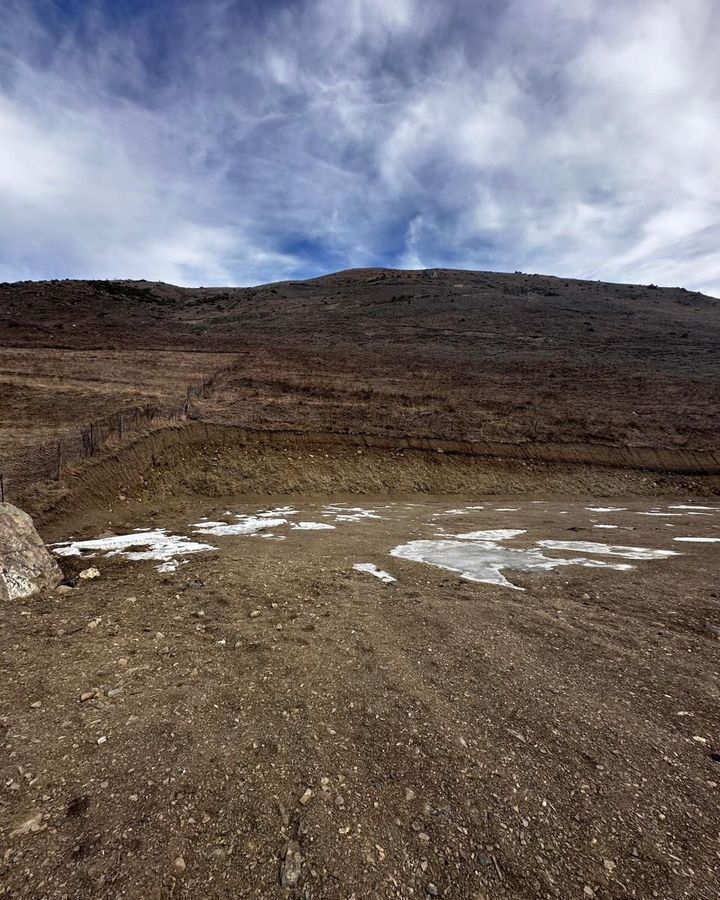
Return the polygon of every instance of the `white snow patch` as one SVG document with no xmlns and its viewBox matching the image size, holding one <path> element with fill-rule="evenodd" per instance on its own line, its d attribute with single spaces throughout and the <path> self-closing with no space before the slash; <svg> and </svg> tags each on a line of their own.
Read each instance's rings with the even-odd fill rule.
<svg viewBox="0 0 720 900">
<path fill-rule="evenodd" d="M 287 518 L 274 518 L 245 515 L 238 515 L 239 522 L 231 524 L 224 522 L 203 522 L 195 523 L 191 527 L 201 534 L 216 536 L 251 535 L 264 530 L 287 524 Z"/>
<path fill-rule="evenodd" d="M 493 529 L 495 530 L 476 531 L 452 535 L 453 538 L 467 540 L 492 541 L 501 541 L 508 540 L 526 533 L 526 529 Z"/>
<path fill-rule="evenodd" d="M 585 509 L 589 511 L 601 513 L 611 512 L 626 511 L 627 508 L 613 507 L 586 507 Z"/>
<path fill-rule="evenodd" d="M 628 546 L 609 545 L 586 541 L 566 541 L 542 540 L 537 542 L 538 546 L 549 549 L 575 551 L 640 560 L 647 559 L 662 559 L 678 555 L 677 551 L 665 550 L 657 550 Z"/>
<path fill-rule="evenodd" d="M 169 534 L 165 528 L 156 530 L 82 541 L 68 541 L 53 545 L 53 552 L 61 556 L 95 556 L 98 551 L 108 556 L 120 555 L 132 561 L 149 560 L 158 560 L 164 565 L 157 567 L 159 571 L 175 571 L 164 566 L 173 563 L 177 557 L 217 549 L 211 545 L 195 542 L 185 536 Z M 145 550 L 133 550 L 137 547 L 145 547 Z"/>
<path fill-rule="evenodd" d="M 670 505 L 669 508 L 672 509 L 693 510 L 696 511 L 716 511 L 720 510 L 720 507 L 712 506 L 690 505 L 686 505 L 679 504 L 675 505 Z"/>
<path fill-rule="evenodd" d="M 496 508 L 495 512 L 496 511 L 506 512 L 513 511 L 519 511 L 519 508 Z"/>
<path fill-rule="evenodd" d="M 364 519 L 383 519 L 373 510 L 356 507 L 346 507 L 332 504 L 322 508 L 321 516 L 334 518 L 336 522 L 358 522 Z"/>
<path fill-rule="evenodd" d="M 593 528 L 606 529 L 617 529 L 618 527 L 617 525 L 607 524 L 593 524 Z"/>
<path fill-rule="evenodd" d="M 385 571 L 380 569 L 371 563 L 358 563 L 353 565 L 353 569 L 357 571 L 370 574 L 387 584 L 396 583 L 397 580 L 391 575 Z"/>
<path fill-rule="evenodd" d="M 648 511 L 644 512 L 638 512 L 639 515 L 647 516 L 668 517 L 680 517 L 684 515 L 683 513 L 668 512 L 654 511 Z"/>
<path fill-rule="evenodd" d="M 291 524 L 292 530 L 333 530 L 336 526 L 327 523 L 323 523 L 308 521 L 303 521 Z"/>
<path fill-rule="evenodd" d="M 677 537 L 673 538 L 674 541 L 683 542 L 712 543 L 720 543 L 720 537 Z"/>
</svg>

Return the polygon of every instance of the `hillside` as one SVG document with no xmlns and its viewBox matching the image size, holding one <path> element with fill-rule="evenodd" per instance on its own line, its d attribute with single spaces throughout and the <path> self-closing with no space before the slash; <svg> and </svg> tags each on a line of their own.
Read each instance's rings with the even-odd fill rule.
<svg viewBox="0 0 720 900">
<path fill-rule="evenodd" d="M 223 423 L 507 441 L 556 441 L 696 448 L 716 448 L 720 419 L 720 300 L 680 289 L 611 284 L 532 275 L 442 270 L 402 271 L 364 269 L 347 271 L 303 282 L 283 282 L 252 288 L 183 288 L 149 282 L 28 282 L 0 285 L 0 347 L 119 351 L 152 350 L 235 353 L 236 364 L 218 380 L 214 398 L 204 406 L 201 416 Z"/>
</svg>

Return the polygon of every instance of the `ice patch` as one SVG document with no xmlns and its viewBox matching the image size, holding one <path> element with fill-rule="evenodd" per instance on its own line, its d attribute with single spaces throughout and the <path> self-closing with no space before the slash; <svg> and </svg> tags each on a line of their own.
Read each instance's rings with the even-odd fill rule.
<svg viewBox="0 0 720 900">
<path fill-rule="evenodd" d="M 633 568 L 630 564 L 617 564 L 579 557 L 571 559 L 556 559 L 546 556 L 538 549 L 514 549 L 502 547 L 495 543 L 451 540 L 418 540 L 393 548 L 390 552 L 393 557 L 429 564 L 456 573 L 466 580 L 491 584 L 519 590 L 525 590 L 506 579 L 501 570 L 513 570 L 522 572 L 547 571 L 561 566 L 572 565 L 599 568 L 607 568 L 624 571 Z"/>
<path fill-rule="evenodd" d="M 644 516 L 663 517 L 680 517 L 684 515 L 683 513 L 666 512 L 658 511 L 647 511 L 637 513 Z"/>
<path fill-rule="evenodd" d="M 333 530 L 336 526 L 327 523 L 323 523 L 308 521 L 306 522 L 303 521 L 291 524 L 292 530 Z"/>
<path fill-rule="evenodd" d="M 611 507 L 585 507 L 586 510 L 594 512 L 603 513 L 611 512 L 626 511 L 627 508 Z"/>
<path fill-rule="evenodd" d="M 537 542 L 537 545 L 546 549 L 576 551 L 638 560 L 651 559 L 662 559 L 677 555 L 677 551 L 665 550 L 657 550 L 628 546 L 609 545 L 585 541 L 566 541 L 542 540 Z"/>
<path fill-rule="evenodd" d="M 525 529 L 493 529 L 495 530 L 476 531 L 458 534 L 451 536 L 456 539 L 488 541 L 502 541 L 511 539 L 527 532 Z"/>
<path fill-rule="evenodd" d="M 683 542 L 712 543 L 720 543 L 720 537 L 677 537 L 673 538 L 674 541 Z"/>
<path fill-rule="evenodd" d="M 358 563 L 353 565 L 353 569 L 357 571 L 370 574 L 387 584 L 396 583 L 397 580 L 391 575 L 385 571 L 380 569 L 371 563 Z"/>
<path fill-rule="evenodd" d="M 299 511 L 290 506 L 286 506 L 262 511 L 256 514 L 258 517 L 265 518 L 269 518 L 281 516 L 289 516 L 298 514 Z"/>
<path fill-rule="evenodd" d="M 677 505 L 670 505 L 669 508 L 672 509 L 692 510 L 701 511 L 716 511 L 720 510 L 720 507 L 711 506 L 691 505 L 684 505 L 681 504 Z"/>
<path fill-rule="evenodd" d="M 336 522 L 358 522 L 364 519 L 383 519 L 375 511 L 362 508 L 356 508 L 340 506 L 332 504 L 323 508 L 321 514 L 325 517 L 334 517 Z"/>
<path fill-rule="evenodd" d="M 618 527 L 617 525 L 607 524 L 593 524 L 593 528 L 606 529 L 617 529 Z"/>
<path fill-rule="evenodd" d="M 215 536 L 251 535 L 263 530 L 273 528 L 287 523 L 287 519 L 244 515 L 238 515 L 239 522 L 232 524 L 221 522 L 201 522 L 195 523 L 191 527 L 199 533 Z"/>
<path fill-rule="evenodd" d="M 496 511 L 506 512 L 513 511 L 519 511 L 519 508 L 496 508 L 495 512 Z"/>
<path fill-rule="evenodd" d="M 61 542 L 53 546 L 53 552 L 60 556 L 95 556 L 97 552 L 102 552 L 107 556 L 123 556 L 132 561 L 149 560 L 159 560 L 162 565 L 157 567 L 160 572 L 174 571 L 174 568 L 166 568 L 167 564 L 175 563 L 176 557 L 217 549 L 211 545 L 195 542 L 185 536 L 169 534 L 165 528 L 152 531 L 138 532 L 90 540 Z M 133 550 L 132 547 L 145 547 L 145 550 Z"/>
</svg>

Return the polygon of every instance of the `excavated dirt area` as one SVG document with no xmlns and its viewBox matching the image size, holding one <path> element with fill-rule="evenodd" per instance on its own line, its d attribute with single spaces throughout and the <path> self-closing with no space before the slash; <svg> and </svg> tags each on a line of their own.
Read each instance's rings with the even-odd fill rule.
<svg viewBox="0 0 720 900">
<path fill-rule="evenodd" d="M 67 511 L 44 524 L 44 538 L 60 544 L 67 586 L 51 594 L 0 608 L 3 651 L 0 897 L 75 898 L 715 898 L 718 896 L 718 782 L 720 782 L 718 679 L 720 500 L 698 495 L 698 485 L 653 475 L 624 475 L 631 492 L 598 500 L 577 490 L 570 499 L 553 492 L 549 468 L 529 493 L 529 468 L 521 490 L 494 495 L 455 484 L 451 497 L 396 491 L 267 493 L 266 482 L 286 483 L 297 462 L 286 458 L 284 481 L 276 461 L 248 481 L 264 488 L 259 494 L 223 494 L 220 477 L 210 494 L 188 493 L 187 475 L 174 483 L 165 472 L 144 473 L 110 504 Z M 608 475 L 558 476 L 557 484 L 610 484 Z M 91 581 L 76 576 L 93 565 L 101 575 Z M 234 477 L 249 469 L 252 455 L 241 458 Z M 67 541 L 101 541 L 88 549 Z"/>
</svg>

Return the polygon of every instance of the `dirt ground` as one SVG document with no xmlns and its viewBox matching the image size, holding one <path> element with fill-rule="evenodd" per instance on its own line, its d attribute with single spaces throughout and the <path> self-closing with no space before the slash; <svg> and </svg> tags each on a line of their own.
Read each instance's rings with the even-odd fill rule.
<svg viewBox="0 0 720 900">
<path fill-rule="evenodd" d="M 426 898 L 642 898 L 713 900 L 718 896 L 720 761 L 717 668 L 720 625 L 717 543 L 676 543 L 674 536 L 720 536 L 720 510 L 693 517 L 676 506 L 719 505 L 711 499 L 639 498 L 603 500 L 481 495 L 301 496 L 166 497 L 152 502 L 128 502 L 53 523 L 46 539 L 90 538 L 160 526 L 188 535 L 192 523 L 289 505 L 300 511 L 292 519 L 336 523 L 333 531 L 273 530 L 283 541 L 255 536 L 201 537 L 218 549 L 189 556 L 175 573 L 158 573 L 155 561 L 66 558 L 61 562 L 72 589 L 0 608 L 2 761 L 0 896 L 17 898 Z M 681 551 L 676 557 L 637 561 L 628 572 L 570 566 L 543 573 L 506 573 L 523 591 L 467 581 L 446 570 L 390 556 L 389 549 L 411 539 L 497 528 L 528 529 L 515 541 L 582 540 Z M 337 523 L 321 510 L 328 501 L 375 511 L 382 518 Z M 371 562 L 398 578 L 390 585 L 351 567 L 358 562 Z M 99 567 L 101 578 L 87 582 L 74 576 L 90 564 Z M 618 512 L 592 512 L 597 507 L 626 507 Z"/>
</svg>

